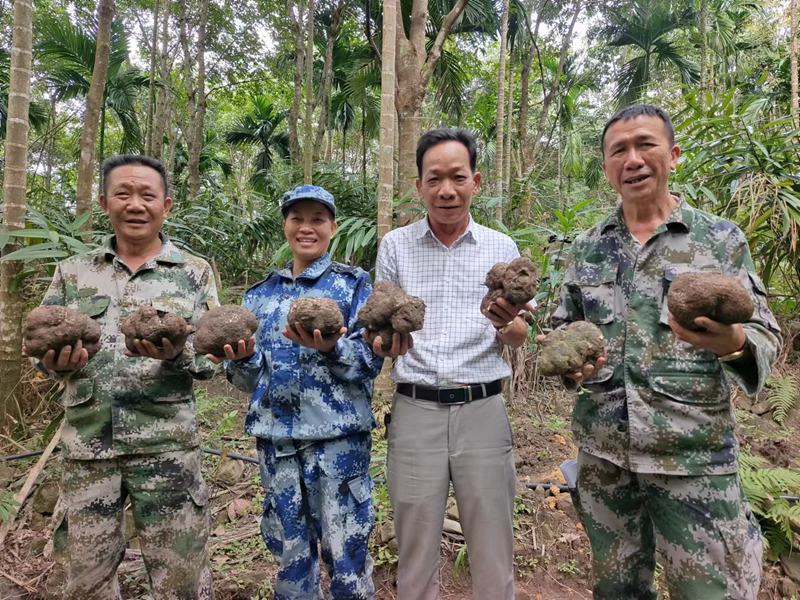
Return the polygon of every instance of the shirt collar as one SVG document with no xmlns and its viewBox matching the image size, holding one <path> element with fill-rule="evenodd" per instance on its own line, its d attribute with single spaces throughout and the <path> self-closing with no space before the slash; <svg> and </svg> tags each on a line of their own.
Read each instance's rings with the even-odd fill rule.
<svg viewBox="0 0 800 600">
<path fill-rule="evenodd" d="M 162 244 L 160 252 L 150 260 L 160 263 L 173 264 L 183 264 L 185 260 L 183 253 L 160 231 L 159 236 Z M 116 250 L 116 236 L 112 234 L 105 237 L 99 247 L 91 252 L 97 259 L 104 260 L 109 257 L 114 258 L 119 256 Z"/>
<path fill-rule="evenodd" d="M 671 192 L 671 195 L 676 198 L 678 202 L 662 225 L 657 228 L 657 231 L 666 229 L 675 232 L 690 232 L 694 214 L 693 209 L 685 202 L 680 193 L 675 192 Z M 622 204 L 620 201 L 616 210 L 605 219 L 600 226 L 600 234 L 604 234 L 613 229 L 621 229 L 624 225 L 624 220 L 622 210 Z"/>
<path fill-rule="evenodd" d="M 330 265 L 332 261 L 330 255 L 326 252 L 305 269 L 296 279 L 309 279 L 313 280 L 320 277 Z M 289 261 L 282 269 L 278 270 L 278 274 L 282 277 L 290 279 L 295 279 L 292 273 L 293 261 Z"/>
<path fill-rule="evenodd" d="M 464 232 L 453 244 L 457 243 L 463 239 L 472 243 L 478 243 L 478 239 L 479 235 L 477 225 L 470 213 L 469 221 L 466 229 Z M 416 232 L 417 237 L 421 239 L 427 236 L 434 240 L 439 241 L 431 229 L 427 215 L 415 224 L 418 228 Z"/>
</svg>

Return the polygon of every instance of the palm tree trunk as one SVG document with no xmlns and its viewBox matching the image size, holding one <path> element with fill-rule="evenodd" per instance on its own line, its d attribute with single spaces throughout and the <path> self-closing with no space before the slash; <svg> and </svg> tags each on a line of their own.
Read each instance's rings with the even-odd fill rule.
<svg viewBox="0 0 800 600">
<path fill-rule="evenodd" d="M 508 81 L 508 93 L 506 113 L 506 117 L 507 121 L 505 131 L 504 166 L 504 187 L 510 204 L 512 196 L 511 181 L 512 134 L 514 87 L 514 79 L 513 54 L 509 54 L 509 63 L 506 68 Z"/>
<path fill-rule="evenodd" d="M 392 213 L 394 194 L 394 161 L 395 139 L 395 72 L 398 14 L 398 0 L 383 0 L 383 22 L 381 60 L 381 101 L 379 147 L 379 159 L 377 201 L 377 236 L 379 244 L 387 233 L 392 229 Z M 386 360 L 375 382 L 373 398 L 375 407 L 391 403 L 394 387 L 391 377 L 392 361 Z"/>
<path fill-rule="evenodd" d="M 366 120 L 366 113 L 364 104 L 362 102 L 361 111 L 361 126 L 362 148 L 361 162 L 362 180 L 362 185 L 366 188 L 366 167 L 367 143 Z"/>
<path fill-rule="evenodd" d="M 153 28 L 150 49 L 149 90 L 148 108 L 146 126 L 146 133 L 145 154 L 152 157 L 153 141 L 153 129 L 155 113 L 156 96 L 155 85 L 155 74 L 157 63 L 158 31 L 159 23 L 159 12 L 160 4 L 159 0 L 154 0 L 153 17 Z"/>
<path fill-rule="evenodd" d="M 302 158 L 297 125 L 300 120 L 303 80 L 304 63 L 303 26 L 303 11 L 302 4 L 299 0 L 295 3 L 291 2 L 287 3 L 287 9 L 291 22 L 291 27 L 294 38 L 295 61 L 294 74 L 294 91 L 288 124 L 289 143 L 291 159 L 294 163 L 300 162 Z"/>
<path fill-rule="evenodd" d="M 86 107 L 80 141 L 80 156 L 78 170 L 76 197 L 76 216 L 91 212 L 92 200 L 92 185 L 95 169 L 95 146 L 97 139 L 97 131 L 102 111 L 103 113 L 110 49 L 110 32 L 115 8 L 113 0 L 98 0 L 98 26 L 94 66 L 92 72 L 92 78 L 86 100 Z M 86 240 L 92 228 L 91 217 L 80 227 Z"/>
<path fill-rule="evenodd" d="M 304 158 L 304 183 L 311 184 L 313 179 L 313 113 L 314 109 L 313 100 L 313 63 L 314 41 L 315 0 L 309 0 L 308 4 L 306 50 L 305 63 L 306 70 L 305 93 L 305 124 L 303 156 Z"/>
<path fill-rule="evenodd" d="M 379 160 L 377 214 L 377 235 L 379 243 L 392 227 L 392 210 L 394 194 L 394 149 L 395 127 L 395 64 L 397 13 L 397 0 L 383 0 L 383 28 L 381 60 L 381 101 L 379 147 Z"/>
<path fill-rule="evenodd" d="M 52 176 L 55 157 L 55 149 L 57 134 L 57 105 L 55 95 L 52 95 L 50 99 L 49 122 L 46 145 L 45 182 L 45 188 L 49 195 L 52 191 Z"/>
<path fill-rule="evenodd" d="M 791 76 L 790 109 L 796 126 L 800 128 L 800 115 L 798 103 L 798 0 L 791 0 L 789 9 L 790 13 L 790 64 Z"/>
<path fill-rule="evenodd" d="M 3 188 L 4 207 L 3 222 L 8 230 L 17 230 L 25 227 L 29 116 L 31 77 L 32 40 L 32 11 L 31 0 L 14 0 L 12 43 L 8 97 Z M 14 261 L 0 262 L 0 430 L 8 430 L 8 421 L 21 423 L 20 394 L 22 332 L 21 328 L 24 305 L 20 290 L 15 284 L 21 271 L 21 263 Z M 0 249 L 0 254 L 7 254 L 19 247 L 12 243 Z"/>
<path fill-rule="evenodd" d="M 199 163 L 204 137 L 204 118 L 206 105 L 205 92 L 205 46 L 208 15 L 208 0 L 201 0 L 197 42 L 194 49 L 191 48 L 188 30 L 187 5 L 187 0 L 179 0 L 180 32 L 179 37 L 183 52 L 184 83 L 186 87 L 189 107 L 189 120 L 184 132 L 184 138 L 187 146 L 188 162 L 188 178 L 189 182 L 188 199 L 192 203 L 199 195 L 200 181 Z M 197 56 L 197 77 L 193 73 L 193 59 Z"/>
<path fill-rule="evenodd" d="M 205 88 L 206 70 L 205 61 L 209 0 L 201 0 L 201 8 L 196 51 L 197 55 L 198 72 L 195 89 L 196 95 L 194 123 L 191 132 L 193 139 L 188 163 L 190 183 L 190 201 L 196 201 L 200 188 L 200 158 L 204 143 L 204 123 L 207 104 Z"/>
<path fill-rule="evenodd" d="M 160 30 L 159 72 L 159 86 L 153 126 L 151 154 L 154 158 L 162 159 L 164 134 L 167 125 L 171 92 L 170 87 L 171 60 L 168 54 L 169 44 L 169 30 L 170 0 L 165 0 L 163 15 L 163 20 Z"/>
<path fill-rule="evenodd" d="M 314 147 L 314 160 L 318 160 L 323 147 L 323 139 L 329 123 L 330 100 L 333 66 L 333 52 L 336 39 L 338 35 L 343 16 L 345 5 L 345 0 L 338 0 L 333 9 L 331 23 L 327 30 L 326 51 L 323 67 L 320 95 L 320 112 Z"/>
<path fill-rule="evenodd" d="M 504 155 L 505 143 L 504 139 L 505 111 L 506 60 L 509 10 L 509 0 L 503 0 L 500 33 L 500 50 L 497 80 L 498 84 L 496 116 L 495 165 L 495 194 L 499 199 L 495 212 L 495 218 L 502 223 L 503 217 L 504 189 Z"/>
<path fill-rule="evenodd" d="M 708 38 L 707 34 L 708 24 L 708 0 L 700 0 L 700 4 L 698 14 L 698 27 L 700 38 L 700 86 L 703 91 L 710 91 L 711 86 L 709 76 L 708 51 Z"/>
</svg>

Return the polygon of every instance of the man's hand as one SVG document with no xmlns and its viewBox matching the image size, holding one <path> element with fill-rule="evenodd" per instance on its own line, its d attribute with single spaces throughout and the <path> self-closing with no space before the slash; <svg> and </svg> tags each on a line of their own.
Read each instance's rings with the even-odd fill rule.
<svg viewBox="0 0 800 600">
<path fill-rule="evenodd" d="M 235 347 L 230 344 L 226 344 L 223 348 L 224 352 L 224 356 L 218 356 L 211 354 L 206 354 L 205 357 L 214 364 L 219 364 L 226 360 L 242 360 L 253 355 L 255 350 L 255 336 L 251 336 L 247 341 L 243 340 L 239 340 L 235 345 Z"/>
<path fill-rule="evenodd" d="M 720 323 L 705 317 L 697 317 L 693 322 L 704 330 L 696 331 L 685 328 L 678 324 L 670 313 L 669 318 L 669 326 L 678 338 L 700 349 L 711 351 L 716 355 L 721 356 L 735 352 L 743 348 L 746 342 L 746 337 L 743 326 L 739 323 L 731 325 Z"/>
<path fill-rule="evenodd" d="M 174 344 L 166 337 L 162 338 L 162 346 L 160 349 L 150 341 L 137 338 L 132 341 L 135 351 L 125 351 L 126 356 L 152 358 L 158 360 L 165 360 L 169 361 L 173 360 L 180 355 L 184 348 L 187 339 L 193 329 L 191 325 L 187 324 L 185 328 L 184 333 Z"/>
<path fill-rule="evenodd" d="M 578 384 L 581 384 L 584 380 L 589 379 L 597 373 L 607 364 L 607 352 L 602 357 L 598 358 L 594 363 L 589 362 L 585 363 L 579 371 L 564 375 L 564 377 L 573 381 Z M 536 343 L 541 343 L 547 337 L 544 335 L 536 335 Z"/>
<path fill-rule="evenodd" d="M 68 345 L 62 348 L 57 355 L 54 349 L 49 350 L 42 356 L 41 361 L 45 369 L 52 372 L 66 372 L 79 370 L 86 366 L 89 360 L 88 351 L 83 347 L 82 340 L 79 340 L 74 347 Z M 23 345 L 23 354 L 28 354 L 26 349 Z"/>
<path fill-rule="evenodd" d="M 319 329 L 315 329 L 312 336 L 303 328 L 299 322 L 295 322 L 292 328 L 288 323 L 283 333 L 285 337 L 297 343 L 324 353 L 330 352 L 336 344 L 339 338 L 347 332 L 347 327 L 340 328 L 339 332 L 331 335 L 326 338 L 323 337 Z"/>
<path fill-rule="evenodd" d="M 513 304 L 509 302 L 504 298 L 500 297 L 488 305 L 482 312 L 496 329 L 500 329 L 513 321 L 521 312 L 526 311 L 530 312 L 534 310 L 530 303 L 519 305 Z"/>
<path fill-rule="evenodd" d="M 396 358 L 405 354 L 413 347 L 413 339 L 410 333 L 402 333 L 394 332 L 391 347 L 388 351 L 384 351 L 382 346 L 383 342 L 381 336 L 376 336 L 372 343 L 373 352 L 378 356 L 385 358 Z M 366 329 L 364 333 L 366 340 Z"/>
</svg>

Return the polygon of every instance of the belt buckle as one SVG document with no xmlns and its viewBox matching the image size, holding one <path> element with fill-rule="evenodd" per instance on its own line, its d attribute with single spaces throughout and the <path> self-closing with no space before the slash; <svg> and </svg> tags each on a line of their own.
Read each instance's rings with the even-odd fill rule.
<svg viewBox="0 0 800 600">
<path fill-rule="evenodd" d="M 449 405 L 461 405 L 470 402 L 472 399 L 472 387 L 468 385 L 464 386 L 460 386 L 457 388 L 449 388 L 452 389 L 462 389 L 467 391 L 464 395 L 464 399 L 460 401 L 454 401 L 455 394 L 451 391 L 448 393 L 449 397 L 448 399 L 442 400 L 442 390 L 437 390 L 437 400 L 440 404 Z"/>
</svg>

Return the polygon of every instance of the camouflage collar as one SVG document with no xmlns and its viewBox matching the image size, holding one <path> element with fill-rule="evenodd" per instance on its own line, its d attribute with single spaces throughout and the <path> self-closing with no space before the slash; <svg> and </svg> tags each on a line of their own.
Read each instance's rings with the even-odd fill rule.
<svg viewBox="0 0 800 600">
<path fill-rule="evenodd" d="M 671 195 L 677 199 L 678 203 L 674 208 L 663 224 L 656 229 L 656 232 L 666 230 L 674 232 L 690 232 L 694 216 L 694 209 L 686 203 L 679 192 L 671 192 Z M 607 217 L 602 223 L 600 227 L 600 231 L 601 235 L 613 229 L 620 229 L 625 227 L 621 201 L 617 206 L 616 210 Z"/>
<path fill-rule="evenodd" d="M 160 253 L 150 260 L 160 263 L 173 264 L 183 264 L 185 259 L 182 253 L 163 233 L 158 233 L 162 243 L 162 247 Z M 109 256 L 114 257 L 118 256 L 115 246 L 115 235 L 112 234 L 105 237 L 103 241 L 99 247 L 91 252 L 99 260 L 104 260 Z"/>
<path fill-rule="evenodd" d="M 313 280 L 319 278 L 331 264 L 331 256 L 326 252 L 305 269 L 296 279 L 308 279 Z M 292 268 L 293 264 L 291 260 L 281 269 L 277 271 L 279 276 L 289 279 L 295 279 L 292 274 Z"/>
</svg>

